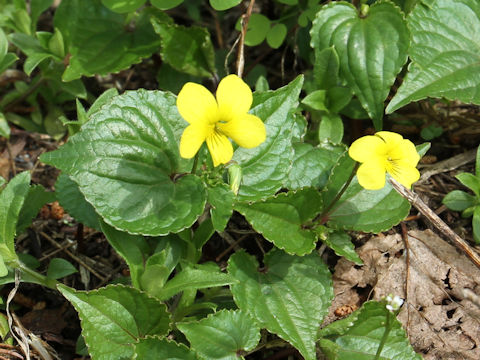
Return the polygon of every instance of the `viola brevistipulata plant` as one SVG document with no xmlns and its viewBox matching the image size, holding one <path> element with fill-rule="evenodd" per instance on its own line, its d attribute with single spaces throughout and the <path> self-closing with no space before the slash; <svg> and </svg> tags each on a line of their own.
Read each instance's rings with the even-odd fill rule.
<svg viewBox="0 0 480 360">
<path fill-rule="evenodd" d="M 257 1 L 121 0 L 0 1 L 0 73 L 18 77 L 0 102 L 0 135 L 6 138 L 14 135 L 13 127 L 46 134 L 61 142 L 41 154 L 38 161 L 60 171 L 53 190 L 30 184 L 36 169 L 23 171 L 2 182 L 0 197 L 0 278 L 3 284 L 13 283 L 12 298 L 22 281 L 38 284 L 60 293 L 75 309 L 82 325 L 76 352 L 94 359 L 272 359 L 276 358 L 317 359 L 419 359 L 396 315 L 408 304 L 402 293 L 392 294 L 377 302 L 366 298 L 346 318 L 332 320 L 327 316 L 334 299 L 333 264 L 342 257 L 361 267 L 363 263 L 351 239 L 352 234 L 387 232 L 406 218 L 417 201 L 408 195 L 421 176 L 417 166 L 431 145 L 397 133 L 392 123 L 408 104 L 417 105 L 426 98 L 480 104 L 480 94 L 472 90 L 480 81 L 469 69 L 478 65 L 478 44 L 466 36 L 468 23 L 480 35 L 480 5 L 476 0 L 356 1 L 285 0 Z M 60 281 L 78 270 L 63 258 L 52 261 L 45 271 L 33 268 L 18 249 L 18 241 L 43 205 L 57 200 L 73 219 L 100 234 L 129 270 L 119 281 L 107 281 L 94 289 Z M 26 348 L 33 347 L 33 338 L 21 337 L 7 300 L 4 339 L 11 333 Z M 478 204 L 467 194 L 475 231 L 478 241 Z M 353 122 L 366 125 L 362 131 L 346 125 Z M 17 114 L 20 104 L 34 110 Z"/>
</svg>

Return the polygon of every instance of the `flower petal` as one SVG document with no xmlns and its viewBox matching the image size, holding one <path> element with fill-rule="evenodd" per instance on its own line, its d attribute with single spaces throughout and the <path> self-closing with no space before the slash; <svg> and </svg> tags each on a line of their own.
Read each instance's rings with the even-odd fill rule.
<svg viewBox="0 0 480 360">
<path fill-rule="evenodd" d="M 401 159 L 401 161 L 404 161 L 414 167 L 419 163 L 420 157 L 414 145 L 410 140 L 404 139 L 391 151 L 391 157 L 397 159 Z"/>
<path fill-rule="evenodd" d="M 204 86 L 191 82 L 187 82 L 182 88 L 178 95 L 176 104 L 179 112 L 186 121 L 191 124 L 200 122 L 207 123 L 214 122 L 218 109 L 216 101 L 213 95 Z"/>
<path fill-rule="evenodd" d="M 395 171 L 389 173 L 391 176 L 407 188 L 411 188 L 412 184 L 420 178 L 420 174 L 416 167 L 409 162 L 401 160 L 396 163 Z"/>
<path fill-rule="evenodd" d="M 244 115 L 235 117 L 233 120 L 225 123 L 218 123 L 217 126 L 224 134 L 231 138 L 240 146 L 246 148 L 252 148 L 257 146 L 264 142 L 266 138 L 266 130 L 263 121 L 257 116 L 249 114 L 244 114 Z"/>
<path fill-rule="evenodd" d="M 355 161 L 363 163 L 371 160 L 373 156 L 381 157 L 385 157 L 386 149 L 386 144 L 380 137 L 376 136 L 364 136 L 354 141 L 351 145 L 349 149 L 349 156 Z"/>
<path fill-rule="evenodd" d="M 209 134 L 212 130 L 208 125 L 206 126 L 203 124 L 192 124 L 186 127 L 181 137 L 180 144 L 180 156 L 188 159 L 194 157 L 205 140 Z"/>
<path fill-rule="evenodd" d="M 382 189 L 385 185 L 385 178 L 386 174 L 385 169 L 381 162 L 375 161 L 369 161 L 369 162 L 362 163 L 357 171 L 357 178 L 360 185 L 364 188 L 368 190 L 375 190 Z"/>
<path fill-rule="evenodd" d="M 214 130 L 206 139 L 207 145 L 210 153 L 212 157 L 213 161 L 215 167 L 220 164 L 224 164 L 230 161 L 233 156 L 233 149 L 232 145 L 226 136 L 221 134 Z"/>
<path fill-rule="evenodd" d="M 375 136 L 380 137 L 385 143 L 390 144 L 395 144 L 400 143 L 403 139 L 403 138 L 400 134 L 392 132 L 386 131 L 381 131 L 376 133 L 375 132 Z"/>
<path fill-rule="evenodd" d="M 216 94 L 218 105 L 224 121 L 230 120 L 229 114 L 237 115 L 247 113 L 251 106 L 253 99 L 251 90 L 247 84 L 240 78 L 236 75 L 228 75 L 220 81 Z"/>
</svg>

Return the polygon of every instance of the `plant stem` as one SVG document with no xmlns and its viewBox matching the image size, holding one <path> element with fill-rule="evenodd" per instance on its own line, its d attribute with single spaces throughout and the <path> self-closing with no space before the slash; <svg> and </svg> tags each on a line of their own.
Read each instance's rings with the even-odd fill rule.
<svg viewBox="0 0 480 360">
<path fill-rule="evenodd" d="M 387 315 L 386 319 L 385 330 L 374 358 L 374 360 L 379 360 L 380 358 L 381 353 L 387 340 L 389 334 L 391 330 L 393 323 L 391 325 L 390 321 L 390 317 L 392 316 L 391 312 L 387 310 Z"/>
<path fill-rule="evenodd" d="M 20 270 L 21 273 L 29 276 L 33 278 L 34 281 L 41 285 L 49 288 L 55 290 L 57 290 L 57 286 L 58 282 L 54 279 L 47 278 L 47 277 L 31 269 L 24 265 L 21 261 L 17 261 L 14 266 L 16 269 Z"/>
<path fill-rule="evenodd" d="M 195 174 L 197 169 L 198 164 L 199 152 L 197 152 L 194 158 L 194 161 L 192 167 L 191 174 Z"/>
<path fill-rule="evenodd" d="M 312 224 L 318 221 L 319 219 L 323 219 L 332 209 L 345 192 L 349 186 L 354 177 L 359 166 L 359 163 L 356 163 L 349 177 L 341 189 L 337 194 L 330 204 L 318 215 L 312 220 Z"/>
<path fill-rule="evenodd" d="M 44 83 L 46 79 L 42 77 L 35 83 L 36 84 L 31 85 L 29 89 L 28 89 L 22 94 L 11 102 L 6 104 L 4 107 L 4 112 L 9 112 L 18 104 L 22 102 L 35 91 Z"/>
</svg>

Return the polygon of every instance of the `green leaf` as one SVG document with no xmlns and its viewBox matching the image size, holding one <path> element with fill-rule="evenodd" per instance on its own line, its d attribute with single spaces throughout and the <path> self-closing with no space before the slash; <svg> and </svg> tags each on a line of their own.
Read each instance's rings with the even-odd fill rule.
<svg viewBox="0 0 480 360">
<path fill-rule="evenodd" d="M 209 33 L 205 28 L 196 26 L 186 27 L 162 20 L 152 18 L 152 23 L 155 30 L 161 39 L 161 59 L 177 70 L 195 76 L 211 77 L 215 70 L 215 56 L 213 47 Z"/>
<path fill-rule="evenodd" d="M 245 44 L 248 46 L 256 46 L 262 43 L 265 39 L 269 31 L 271 26 L 271 22 L 266 16 L 259 13 L 252 13 L 249 19 L 247 31 L 245 37 Z M 241 20 L 240 18 L 236 25 L 236 30 L 241 31 Z"/>
<path fill-rule="evenodd" d="M 366 190 L 358 184 L 356 175 L 347 189 L 326 216 L 329 227 L 377 233 L 375 232 L 385 231 L 397 224 L 408 215 L 410 208 L 409 202 L 397 193 L 387 180 L 384 189 L 378 190 Z M 354 161 L 345 154 L 333 171 L 325 190 L 322 194 L 324 202 L 326 208 L 330 205 L 351 175 L 354 167 Z"/>
<path fill-rule="evenodd" d="M 459 190 L 454 190 L 449 193 L 443 198 L 442 202 L 445 206 L 451 210 L 458 211 L 462 211 L 477 204 L 477 198 L 463 191 Z"/>
<path fill-rule="evenodd" d="M 422 138 L 423 139 L 428 141 L 440 136 L 443 132 L 443 128 L 440 126 L 433 124 L 430 125 L 422 129 L 420 134 Z"/>
<path fill-rule="evenodd" d="M 455 176 L 462 184 L 472 190 L 476 196 L 480 198 L 480 177 L 478 177 L 470 173 L 460 173 Z"/>
<path fill-rule="evenodd" d="M 140 278 L 143 273 L 146 259 L 149 254 L 150 254 L 151 250 L 143 236 L 137 235 L 131 235 L 127 233 L 119 231 L 102 221 L 100 224 L 102 231 L 110 244 L 115 250 L 125 261 L 129 267 L 132 284 L 135 288 L 140 289 Z"/>
<path fill-rule="evenodd" d="M 10 135 L 10 128 L 6 119 L 3 113 L 0 112 L 0 136 L 2 136 L 8 139 Z"/>
<path fill-rule="evenodd" d="M 431 144 L 430 142 L 426 142 L 418 145 L 416 145 L 416 150 L 418 154 L 422 157 L 427 153 L 431 146 Z"/>
<path fill-rule="evenodd" d="M 237 148 L 232 159 L 241 165 L 243 175 L 238 197 L 240 201 L 261 199 L 274 194 L 281 188 L 286 180 L 293 156 L 292 139 L 295 126 L 295 118 L 291 113 L 298 103 L 298 97 L 303 84 L 303 77 L 299 76 L 288 85 L 276 90 L 259 93 L 254 93 L 253 107 L 250 112 L 264 121 L 267 135 L 266 141 L 254 149 Z"/>
<path fill-rule="evenodd" d="M 414 352 L 400 323 L 386 308 L 384 303 L 370 301 L 363 304 L 362 308 L 353 314 L 348 318 L 333 323 L 320 331 L 320 347 L 330 360 L 373 359 L 385 332 L 385 327 L 388 315 L 392 327 L 387 337 L 379 359 L 386 360 L 420 360 L 423 358 Z"/>
<path fill-rule="evenodd" d="M 480 145 L 477 149 L 476 157 L 475 168 L 475 174 L 480 177 Z"/>
<path fill-rule="evenodd" d="M 179 344 L 174 341 L 167 340 L 166 338 L 151 337 L 147 338 L 141 339 L 135 346 L 135 352 L 136 356 L 135 359 L 148 360 L 197 360 L 197 356 L 184 345 L 183 344 Z"/>
<path fill-rule="evenodd" d="M 315 84 L 318 89 L 324 89 L 326 90 L 338 85 L 340 83 L 339 72 L 339 58 L 334 46 L 318 50 L 316 48 L 315 53 L 314 74 Z"/>
<path fill-rule="evenodd" d="M 276 334 L 296 347 L 307 360 L 315 360 L 315 342 L 318 329 L 322 320 L 327 313 L 333 297 L 333 289 L 330 272 L 319 256 L 315 253 L 301 257 L 289 255 L 279 250 L 274 249 L 267 254 L 264 259 L 265 268 L 260 271 L 257 260 L 243 251 L 237 252 L 229 259 L 228 271 L 240 282 L 231 286 L 234 299 L 239 308 L 253 316 L 260 326 Z"/>
<path fill-rule="evenodd" d="M 158 244 L 154 254 L 147 259 L 144 266 L 144 270 L 140 278 L 140 283 L 141 289 L 145 290 L 148 294 L 155 294 L 160 292 L 163 286 L 181 259 L 187 253 L 185 243 L 178 235 L 171 234 L 158 239 Z M 139 254 L 146 258 L 147 251 Z"/>
<path fill-rule="evenodd" d="M 26 34 L 18 33 L 14 33 L 9 35 L 10 41 L 23 52 L 28 56 L 24 64 L 24 70 L 27 75 L 30 75 L 33 71 L 40 63 L 49 58 L 56 58 L 48 49 L 44 48 L 38 40 L 32 36 Z"/>
<path fill-rule="evenodd" d="M 76 183 L 66 174 L 62 173 L 57 179 L 55 186 L 55 192 L 57 199 L 62 207 L 74 218 L 79 222 L 89 227 L 101 231 L 99 220 L 99 217 L 94 208 L 90 203 L 86 201 L 84 196 L 81 192 L 77 183 Z"/>
<path fill-rule="evenodd" d="M 409 54 L 412 61 L 404 80 L 396 94 L 387 107 L 386 112 L 391 113 L 409 103 L 429 97 L 439 98 L 443 97 L 453 101 L 457 99 L 463 102 L 480 104 L 480 94 L 477 90 L 480 80 L 480 45 L 477 40 L 480 35 L 480 4 L 474 0 L 439 0 L 428 4 L 424 1 L 417 4 L 407 19 L 412 36 L 412 43 Z M 454 18 L 458 21 L 449 21 Z"/>
<path fill-rule="evenodd" d="M 105 75 L 109 73 L 114 73 L 127 68 L 133 64 L 140 62 L 142 58 L 148 57 L 158 49 L 160 42 L 149 21 L 151 9 L 145 9 L 140 13 L 135 22 L 126 26 L 126 15 L 118 14 L 111 11 L 104 7 L 100 1 L 69 0 L 61 2 L 55 13 L 54 24 L 62 33 L 68 50 L 71 55 L 69 64 L 62 77 L 65 82 L 80 78 L 82 75 L 91 76 L 96 74 Z"/>
<path fill-rule="evenodd" d="M 72 274 L 78 272 L 76 268 L 72 264 L 66 260 L 61 258 L 53 258 L 50 262 L 47 271 L 47 277 L 53 279 L 58 279 Z"/>
<path fill-rule="evenodd" d="M 409 202 L 398 194 L 391 186 L 388 181 L 384 188 L 380 190 L 364 190 L 358 183 L 355 177 L 352 183 L 333 209 L 330 213 L 328 222 L 329 226 L 345 229 L 376 233 L 387 230 L 396 225 L 401 221 L 409 214 L 410 208 Z"/>
<path fill-rule="evenodd" d="M 3 30 L 1 28 L 0 30 L 0 62 L 3 61 L 3 60 L 6 55 L 8 51 L 8 41 L 6 36 Z"/>
<path fill-rule="evenodd" d="M 224 230 L 233 212 L 234 194 L 228 187 L 226 184 L 219 184 L 212 187 L 209 186 L 207 189 L 208 197 L 208 202 L 211 206 L 210 212 L 213 225 L 215 230 L 220 232 Z"/>
<path fill-rule="evenodd" d="M 192 348 L 199 354 L 202 359 L 234 360 L 245 358 L 240 354 L 254 349 L 260 340 L 260 329 L 249 315 L 240 310 L 232 311 L 223 310 L 209 316 L 197 322 L 181 323 L 177 325 L 178 329 L 184 333 L 190 343 Z"/>
<path fill-rule="evenodd" d="M 240 0 L 209 0 L 210 4 L 215 10 L 220 11 L 226 10 L 233 7 L 237 5 L 242 1 Z"/>
<path fill-rule="evenodd" d="M 118 90 L 115 88 L 111 88 L 102 93 L 95 101 L 91 106 L 87 112 L 87 115 L 90 116 L 94 113 L 98 111 L 105 105 L 111 101 L 114 97 L 118 95 Z"/>
<path fill-rule="evenodd" d="M 157 73 L 156 78 L 158 83 L 158 87 L 160 90 L 169 91 L 175 94 L 178 94 L 185 83 L 189 82 L 202 83 L 202 78 L 187 74 L 179 71 L 175 69 L 167 63 L 162 63 Z"/>
<path fill-rule="evenodd" d="M 30 16 L 32 24 L 32 29 L 36 30 L 37 26 L 36 28 L 37 21 L 39 16 L 52 5 L 53 1 L 54 0 L 35 0 L 30 2 Z"/>
<path fill-rule="evenodd" d="M 163 288 L 159 288 L 157 293 L 148 292 L 161 300 L 167 300 L 177 293 L 190 289 L 198 289 L 222 286 L 233 284 L 237 281 L 229 274 L 221 273 L 219 266 L 210 266 L 206 264 L 199 265 L 196 265 L 196 269 L 190 266 L 186 267 L 173 278 L 166 283 Z"/>
<path fill-rule="evenodd" d="M 102 4 L 108 8 L 112 11 L 118 13 L 128 13 L 133 12 L 141 6 L 147 1 L 145 0 L 102 0 Z"/>
<path fill-rule="evenodd" d="M 336 86 L 328 89 L 326 96 L 326 102 L 328 110 L 332 114 L 338 114 L 342 110 L 349 104 L 351 100 L 353 95 L 350 88 L 340 86 Z"/>
<path fill-rule="evenodd" d="M 66 299 L 70 301 L 77 311 L 81 320 L 82 332 L 92 358 L 97 360 L 120 359 L 130 359 L 134 353 L 134 346 L 139 340 L 148 336 L 162 336 L 168 333 L 170 325 L 170 318 L 165 305 L 141 292 L 133 288 L 117 285 L 110 285 L 101 289 L 87 292 L 74 290 L 63 285 L 59 285 L 58 289 Z"/>
<path fill-rule="evenodd" d="M 336 232 L 328 233 L 324 240 L 321 236 L 320 239 L 339 256 L 343 256 L 348 260 L 353 262 L 359 265 L 363 265 L 363 262 L 355 251 L 355 248 L 351 241 L 351 239 L 349 235 L 343 231 L 334 231 Z"/>
<path fill-rule="evenodd" d="M 7 53 L 3 59 L 0 63 L 0 74 L 1 74 L 11 66 L 18 58 L 15 54 L 11 53 Z"/>
<path fill-rule="evenodd" d="M 150 0 L 151 4 L 161 10 L 167 10 L 175 7 L 181 4 L 185 0 Z"/>
<path fill-rule="evenodd" d="M 291 190 L 299 189 L 303 187 L 308 187 L 323 188 L 327 182 L 332 168 L 340 156 L 345 150 L 343 146 L 326 146 L 314 147 L 310 144 L 306 143 L 294 143 L 293 146 L 295 153 L 291 169 L 288 174 L 288 179 L 284 186 Z"/>
<path fill-rule="evenodd" d="M 281 193 L 273 197 L 260 201 L 252 203 L 235 203 L 235 209 L 243 215 L 256 231 L 260 233 L 268 240 L 274 243 L 276 247 L 280 248 L 289 253 L 296 254 L 301 256 L 309 253 L 315 248 L 315 244 L 317 239 L 315 233 L 308 229 L 304 229 L 304 225 L 315 217 L 322 209 L 322 200 L 320 195 L 316 189 L 312 188 L 304 188 L 297 191 L 292 191 L 288 193 Z"/>
<path fill-rule="evenodd" d="M 328 141 L 332 143 L 337 144 L 341 143 L 343 136 L 344 130 L 343 126 L 343 122 L 340 116 L 336 114 L 322 114 L 321 121 L 319 126 L 318 135 L 319 141 L 322 142 Z"/>
<path fill-rule="evenodd" d="M 80 132 L 70 138 L 66 144 L 56 151 L 42 155 L 41 160 L 57 167 L 69 175 L 78 185 L 86 200 L 93 205 L 97 213 L 109 224 L 121 230 L 136 234 L 156 236 L 179 231 L 192 225 L 199 215 L 203 212 L 206 200 L 205 188 L 201 179 L 194 175 L 186 175 L 175 179 L 175 173 L 183 161 L 179 155 L 178 144 L 185 123 L 178 113 L 175 104 L 175 98 L 172 94 L 155 91 L 138 90 L 126 93 L 115 98 L 92 115 Z"/>
<path fill-rule="evenodd" d="M 409 44 L 409 33 L 402 11 L 392 3 L 385 1 L 380 1 L 371 6 L 367 15 L 361 17 L 354 6 L 345 2 L 334 2 L 322 8 L 317 14 L 311 30 L 311 46 L 318 52 L 334 46 L 339 58 L 340 75 L 352 90 L 372 119 L 377 130 L 382 129 L 382 119 L 384 111 L 384 102 L 397 75 L 407 60 L 407 51 Z"/>
<path fill-rule="evenodd" d="M 311 108 L 315 110 L 328 111 L 328 110 L 325 103 L 326 101 L 326 91 L 324 90 L 316 90 L 308 95 L 302 100 L 302 104 L 306 105 Z"/>
<path fill-rule="evenodd" d="M 480 206 L 476 206 L 473 214 L 472 223 L 474 240 L 477 245 L 480 244 Z"/>
<path fill-rule="evenodd" d="M 27 170 L 14 177 L 6 186 L 0 194 L 0 263 L 7 262 L 16 259 L 14 240 L 16 233 L 16 227 L 19 215 L 24 202 L 28 195 L 30 186 L 30 173 Z M 6 275 L 5 271 L 0 272 L 0 277 Z M 2 270 L 6 270 L 4 266 Z"/>
<path fill-rule="evenodd" d="M 20 213 L 18 217 L 18 222 L 16 228 L 17 235 L 23 233 L 32 222 L 32 220 L 38 213 L 41 208 L 44 204 L 52 202 L 56 200 L 55 194 L 52 192 L 47 192 L 42 185 L 35 185 L 30 187 L 28 194 L 23 205 Z"/>
<path fill-rule="evenodd" d="M 275 49 L 279 48 L 282 44 L 286 36 L 288 31 L 287 26 L 281 23 L 276 23 L 268 32 L 266 38 L 266 40 L 268 44 L 271 48 Z"/>
</svg>

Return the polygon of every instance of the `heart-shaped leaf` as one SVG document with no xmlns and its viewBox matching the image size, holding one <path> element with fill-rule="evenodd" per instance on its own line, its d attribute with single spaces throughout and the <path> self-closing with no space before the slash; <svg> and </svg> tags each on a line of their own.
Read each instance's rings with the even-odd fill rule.
<svg viewBox="0 0 480 360">
<path fill-rule="evenodd" d="M 154 337 L 141 339 L 135 345 L 135 352 L 136 356 L 135 359 L 142 360 L 197 360 L 197 356 L 184 345 L 163 338 Z"/>
<path fill-rule="evenodd" d="M 475 0 L 439 0 L 435 1 L 420 2 L 411 13 L 408 18 L 408 24 L 412 34 L 412 43 L 409 53 L 412 62 L 403 82 L 398 91 L 387 107 L 386 112 L 391 113 L 408 103 L 429 97 L 444 97 L 451 100 L 457 99 L 464 102 L 480 104 L 480 92 L 478 91 L 480 83 L 480 4 Z"/>
<path fill-rule="evenodd" d="M 28 195 L 30 186 L 30 173 L 27 170 L 14 177 L 0 193 L 0 262 L 3 269 L 0 270 L 0 276 L 6 276 L 6 269 L 3 263 L 11 260 L 16 259 L 14 240 L 16 233 L 16 227 L 21 209 L 24 202 Z"/>
<path fill-rule="evenodd" d="M 274 243 L 277 247 L 282 249 L 289 253 L 300 255 L 304 255 L 309 253 L 314 249 L 317 238 L 315 233 L 308 229 L 304 229 L 303 225 L 314 218 L 322 209 L 322 198 L 316 189 L 312 188 L 304 188 L 297 191 L 292 191 L 288 193 L 281 193 L 276 196 L 260 201 L 252 203 L 243 202 L 235 204 L 235 209 L 244 215 L 257 232 L 261 233 L 266 239 Z"/>
<path fill-rule="evenodd" d="M 151 9 L 144 9 L 136 19 L 135 23 L 129 26 L 125 25 L 128 14 L 118 14 L 111 11 L 99 1 L 71 0 L 61 2 L 55 13 L 54 24 L 61 32 L 67 45 L 68 51 L 71 55 L 69 64 L 62 77 L 64 81 L 70 81 L 79 78 L 83 75 L 90 76 L 97 74 L 103 75 L 119 71 L 127 68 L 132 64 L 140 62 L 142 58 L 150 56 L 160 46 L 160 40 L 153 30 L 150 20 Z"/>
<path fill-rule="evenodd" d="M 265 124 L 267 136 L 266 141 L 254 149 L 237 148 L 232 159 L 242 166 L 242 182 L 238 195 L 239 200 L 256 200 L 275 194 L 284 184 L 293 156 L 292 139 L 295 126 L 295 118 L 291 113 L 298 103 L 298 98 L 303 82 L 303 77 L 299 76 L 288 85 L 276 90 L 259 93 L 254 93 L 254 100 L 253 107 L 250 112 L 263 120 Z"/>
<path fill-rule="evenodd" d="M 178 144 L 182 129 L 185 125 L 175 106 L 175 98 L 172 94 L 155 91 L 140 90 L 126 93 L 117 97 L 92 115 L 80 132 L 70 138 L 68 142 L 58 150 L 42 155 L 42 160 L 59 168 L 69 175 L 79 186 L 87 201 L 93 205 L 97 213 L 109 224 L 117 228 L 131 233 L 156 236 L 179 231 L 191 225 L 203 211 L 206 200 L 204 184 L 198 176 L 190 175 L 175 177 L 181 162 L 186 163 L 179 156 Z"/>
<path fill-rule="evenodd" d="M 361 309 L 347 318 L 333 323 L 320 331 L 320 346 L 329 359 L 333 360 L 374 359 L 381 341 L 385 341 L 383 348 L 378 359 L 387 360 L 420 360 L 423 358 L 414 352 L 400 323 L 386 308 L 385 303 L 373 302 L 365 302 Z M 386 328 L 387 316 L 391 327 L 385 339 L 384 337 Z"/>
<path fill-rule="evenodd" d="M 140 291 L 130 287 L 110 285 L 104 288 L 87 292 L 74 290 L 64 285 L 59 285 L 58 289 L 72 304 L 79 314 L 82 328 L 82 333 L 92 358 L 97 360 L 120 359 L 130 359 L 134 353 L 135 343 L 140 339 L 149 336 L 162 336 L 167 334 L 170 326 L 170 317 L 164 304 Z"/>
<path fill-rule="evenodd" d="M 161 300 L 166 300 L 178 293 L 190 289 L 199 289 L 211 287 L 215 287 L 229 285 L 236 282 L 236 281 L 230 274 L 222 273 L 219 267 L 214 264 L 211 266 L 208 264 L 200 264 L 195 267 L 187 266 L 170 280 L 160 289 L 155 289 L 158 291 L 149 291 L 154 295 Z"/>
<path fill-rule="evenodd" d="M 147 1 L 145 0 L 102 0 L 102 4 L 107 7 L 111 10 L 118 13 L 126 13 L 133 12 L 141 6 Z"/>
<path fill-rule="evenodd" d="M 315 187 L 320 189 L 324 187 L 328 180 L 332 168 L 345 150 L 343 146 L 335 146 L 325 143 L 318 147 L 314 147 L 310 144 L 306 143 L 295 143 L 293 146 L 295 151 L 293 163 L 288 175 L 288 179 L 285 185 L 289 190 L 299 189 L 303 187 Z"/>
<path fill-rule="evenodd" d="M 84 224 L 89 227 L 93 228 L 100 231 L 99 217 L 92 205 L 86 201 L 82 193 L 80 192 L 78 184 L 71 180 L 68 175 L 62 173 L 57 179 L 55 186 L 55 193 L 60 204 L 69 214 L 79 222 Z"/>
<path fill-rule="evenodd" d="M 222 183 L 215 186 L 211 186 L 207 188 L 208 198 L 208 202 L 211 206 L 210 212 L 211 216 L 212 223 L 215 230 L 220 232 L 224 230 L 233 212 L 234 194 L 228 187 L 227 185 Z"/>
<path fill-rule="evenodd" d="M 56 199 L 54 192 L 47 192 L 45 188 L 41 185 L 34 185 L 30 187 L 27 197 L 24 202 L 20 213 L 18 216 L 18 222 L 16 228 L 17 235 L 22 233 L 31 225 L 32 221 L 37 215 L 40 210 L 44 204 L 52 202 Z"/>
<path fill-rule="evenodd" d="M 143 273 L 145 266 L 145 260 L 151 251 L 146 240 L 140 235 L 133 235 L 119 231 L 102 221 L 100 223 L 101 229 L 110 244 L 115 250 L 126 262 L 129 268 L 132 285 L 136 288 L 140 290 L 140 278 Z"/>
<path fill-rule="evenodd" d="M 211 77 L 215 70 L 215 56 L 213 47 L 209 33 L 205 28 L 196 26 L 188 27 L 174 24 L 170 21 L 152 18 L 152 24 L 156 32 L 161 37 L 161 50 L 162 60 L 177 70 L 195 76 Z"/>
<path fill-rule="evenodd" d="M 409 33 L 403 14 L 399 8 L 390 2 L 380 1 L 371 6 L 367 14 L 358 14 L 354 6 L 345 2 L 333 2 L 321 9 L 317 14 L 311 30 L 311 45 L 317 53 L 333 45 L 338 55 L 340 67 L 340 75 L 356 95 L 365 109 L 373 120 L 376 129 L 382 129 L 384 102 L 397 75 L 407 60 L 407 51 L 409 44 Z"/>
<path fill-rule="evenodd" d="M 378 232 L 387 230 L 401 221 L 408 215 L 410 208 L 409 202 L 397 193 L 387 180 L 385 187 L 379 190 L 366 190 L 358 184 L 356 175 L 346 190 L 338 201 L 337 200 L 326 216 L 329 226 L 337 228 L 369 232 Z M 325 208 L 329 208 L 332 203 L 341 190 L 354 169 L 355 162 L 346 153 L 338 162 L 337 166 L 333 170 L 329 182 L 322 193 Z"/>
<path fill-rule="evenodd" d="M 189 341 L 192 348 L 200 355 L 202 359 L 215 360 L 232 360 L 243 359 L 242 352 L 253 350 L 260 340 L 260 329 L 249 315 L 239 310 L 235 311 L 231 311 L 223 310 L 209 316 L 197 322 L 181 323 L 177 325 L 178 329 L 183 332 Z"/>
<path fill-rule="evenodd" d="M 209 0 L 210 4 L 215 10 L 220 11 L 226 10 L 233 7 L 237 5 L 242 1 L 240 0 Z"/>
<path fill-rule="evenodd" d="M 241 251 L 235 253 L 229 260 L 228 271 L 240 282 L 231 286 L 234 299 L 239 308 L 251 314 L 258 323 L 269 331 L 276 334 L 296 347 L 307 360 L 316 360 L 315 349 L 315 342 L 318 329 L 323 318 L 326 314 L 333 298 L 333 290 L 330 272 L 327 267 L 316 253 L 301 257 L 288 255 L 282 251 L 274 249 L 264 257 L 265 268 L 259 272 L 257 259 Z"/>
</svg>

